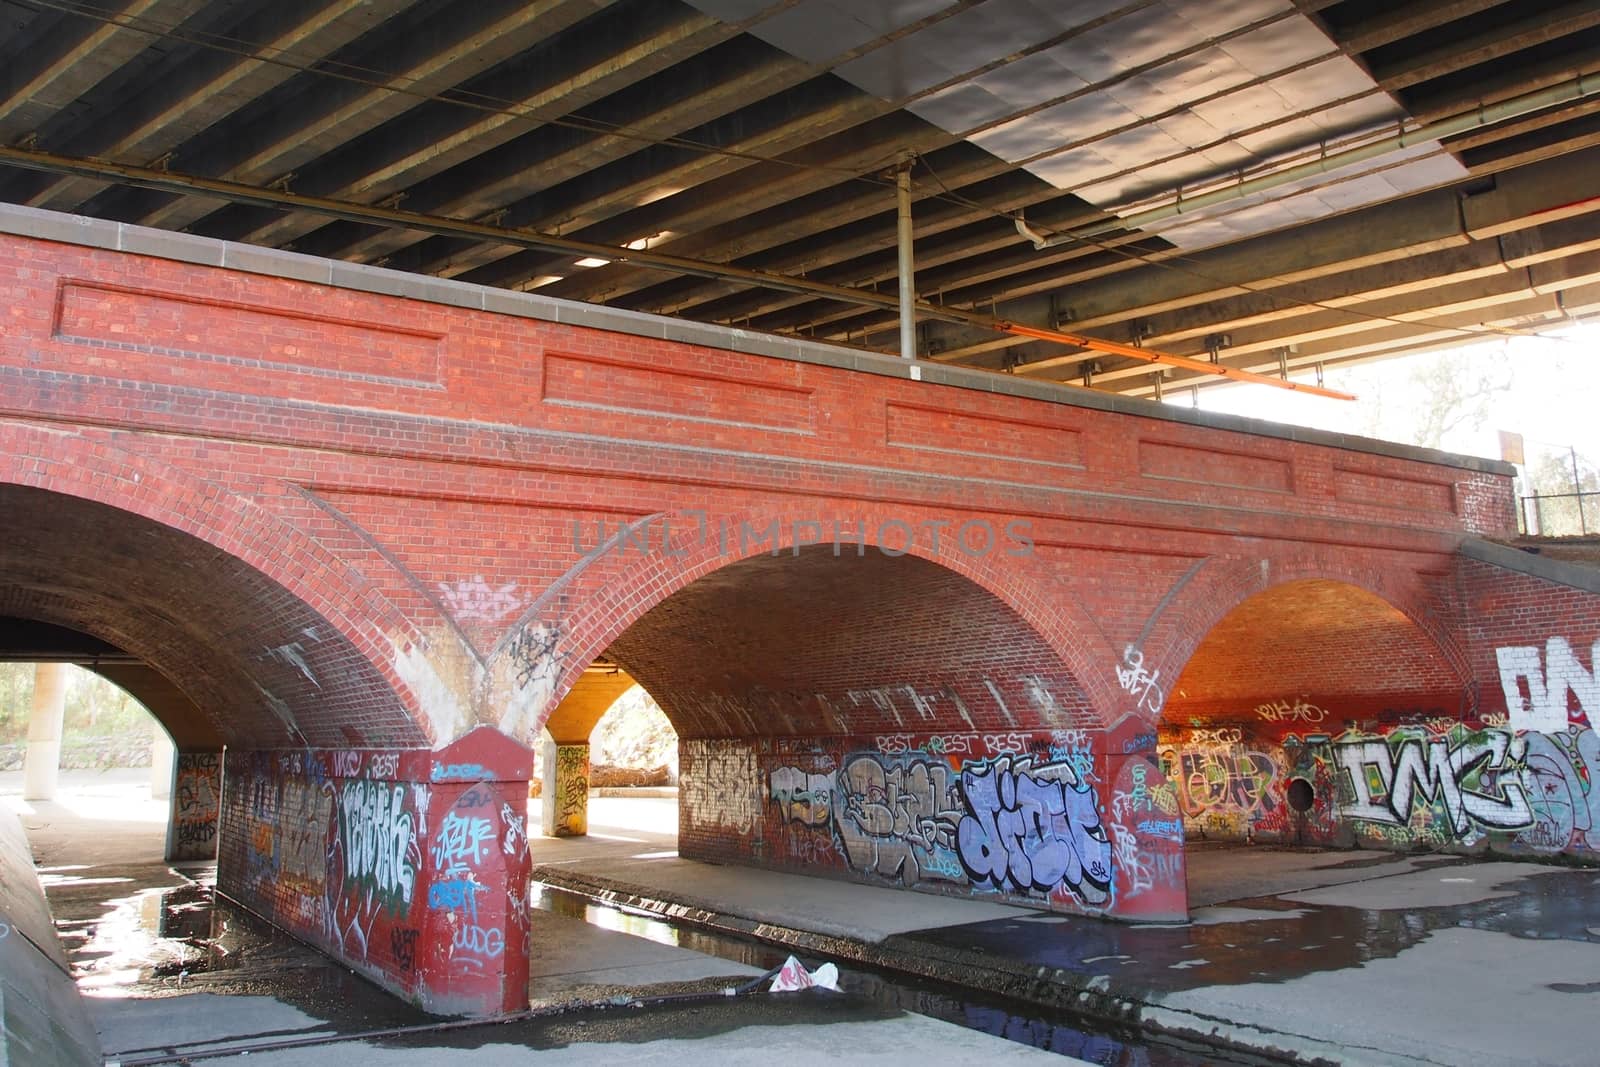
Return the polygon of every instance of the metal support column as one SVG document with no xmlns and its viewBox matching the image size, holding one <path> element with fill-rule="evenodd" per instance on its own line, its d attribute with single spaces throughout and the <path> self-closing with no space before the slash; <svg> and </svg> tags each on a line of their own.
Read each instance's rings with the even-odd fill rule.
<svg viewBox="0 0 1600 1067">
<path fill-rule="evenodd" d="M 910 164 L 908 159 L 897 169 L 896 182 L 898 208 L 897 231 L 899 294 L 900 354 L 903 359 L 913 360 L 917 357 L 914 310 L 915 300 L 913 265 Z"/>
</svg>

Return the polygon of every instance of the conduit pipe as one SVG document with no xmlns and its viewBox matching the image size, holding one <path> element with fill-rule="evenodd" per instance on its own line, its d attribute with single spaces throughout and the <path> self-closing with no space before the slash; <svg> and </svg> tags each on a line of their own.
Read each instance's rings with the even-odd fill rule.
<svg viewBox="0 0 1600 1067">
<path fill-rule="evenodd" d="M 1187 198 L 1180 197 L 1170 204 L 1046 237 L 1028 226 L 1022 218 L 1015 219 L 1016 230 L 1039 250 L 1085 240 L 1119 230 L 1139 230 L 1171 218 L 1289 184 L 1315 174 L 1324 173 L 1425 142 L 1435 141 L 1518 117 L 1555 105 L 1575 102 L 1600 93 L 1600 74 L 1581 74 L 1565 82 L 1432 123 L 1375 142 L 1320 156 L 1312 161 Z"/>
</svg>

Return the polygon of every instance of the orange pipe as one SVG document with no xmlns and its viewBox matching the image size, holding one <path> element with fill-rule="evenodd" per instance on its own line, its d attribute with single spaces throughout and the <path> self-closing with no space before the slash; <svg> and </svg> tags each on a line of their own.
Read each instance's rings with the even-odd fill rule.
<svg viewBox="0 0 1600 1067">
<path fill-rule="evenodd" d="M 992 324 L 995 329 L 1014 335 L 1070 345 L 1095 351 L 1119 355 L 1151 363 L 1173 366 L 1197 372 L 1211 374 L 1237 381 L 1259 384 L 1352 402 L 1357 399 L 1355 395 L 1319 386 L 1289 381 L 1285 379 L 1195 359 L 1145 349 L 1130 345 L 1079 335 L 1027 326 L 1004 320 L 995 320 Z"/>
</svg>

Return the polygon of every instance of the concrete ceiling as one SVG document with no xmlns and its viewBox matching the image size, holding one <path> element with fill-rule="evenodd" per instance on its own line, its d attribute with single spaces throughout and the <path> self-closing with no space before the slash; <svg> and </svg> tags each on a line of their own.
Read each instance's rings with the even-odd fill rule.
<svg viewBox="0 0 1600 1067">
<path fill-rule="evenodd" d="M 1275 375 L 1551 326 L 1600 307 L 1600 5 L 1520 0 L 556 0 L 0 0 L 0 167 L 0 199 L 494 285 L 894 350 L 894 312 L 841 298 L 591 256 L 530 245 L 531 232 L 886 293 L 896 286 L 893 166 L 912 156 L 918 292 L 927 301 Z M 1142 395 L 1157 389 L 1154 367 L 1136 360 L 929 319 L 918 332 L 924 357 Z M 1169 368 L 1164 388 L 1212 383 L 1208 375 Z M 1016 229 L 1016 217 L 1054 244 L 1039 249 Z M 487 224 L 468 235 L 450 220 Z"/>
</svg>

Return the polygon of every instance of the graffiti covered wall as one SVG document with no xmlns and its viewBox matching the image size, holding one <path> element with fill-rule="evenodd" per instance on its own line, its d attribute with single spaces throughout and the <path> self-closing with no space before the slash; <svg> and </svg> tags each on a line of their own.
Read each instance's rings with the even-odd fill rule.
<svg viewBox="0 0 1600 1067">
<path fill-rule="evenodd" d="M 217 855 L 217 836 L 222 794 L 222 755 L 217 752 L 180 752 L 175 757 L 171 818 L 169 823 L 166 858 L 171 861 L 210 860 Z"/>
<path fill-rule="evenodd" d="M 685 742 L 681 750 L 680 852 L 690 857 L 797 869 L 934 892 L 1003 897 L 1059 910 L 1123 914 L 1182 912 L 1181 828 L 1176 802 L 1154 761 L 1132 748 L 1113 756 L 1104 749 L 1102 734 L 1078 730 L 985 732 Z M 1176 885 L 1177 903 L 1165 894 Z"/>
<path fill-rule="evenodd" d="M 1583 860 L 1600 860 L 1600 741 L 1590 723 L 1600 704 L 1594 669 L 1600 641 L 1587 650 L 1589 665 L 1566 638 L 1554 637 L 1540 644 L 1497 648 L 1500 692 L 1483 694 L 1485 709 L 1474 715 L 1448 714 L 1441 708 L 1404 708 L 1349 714 L 1336 698 L 1296 696 L 1265 701 L 1232 717 L 1163 728 L 1158 749 L 1163 769 L 1174 785 L 1190 837 L 1303 844 L 1538 855 L 1564 854 Z"/>
<path fill-rule="evenodd" d="M 441 752 L 350 750 L 228 752 L 217 885 L 222 892 L 414 1003 L 438 1013 L 491 1014 L 525 1008 L 528 958 L 526 790 L 532 758 L 491 730 L 502 744 L 487 741 L 478 730 Z"/>
</svg>

